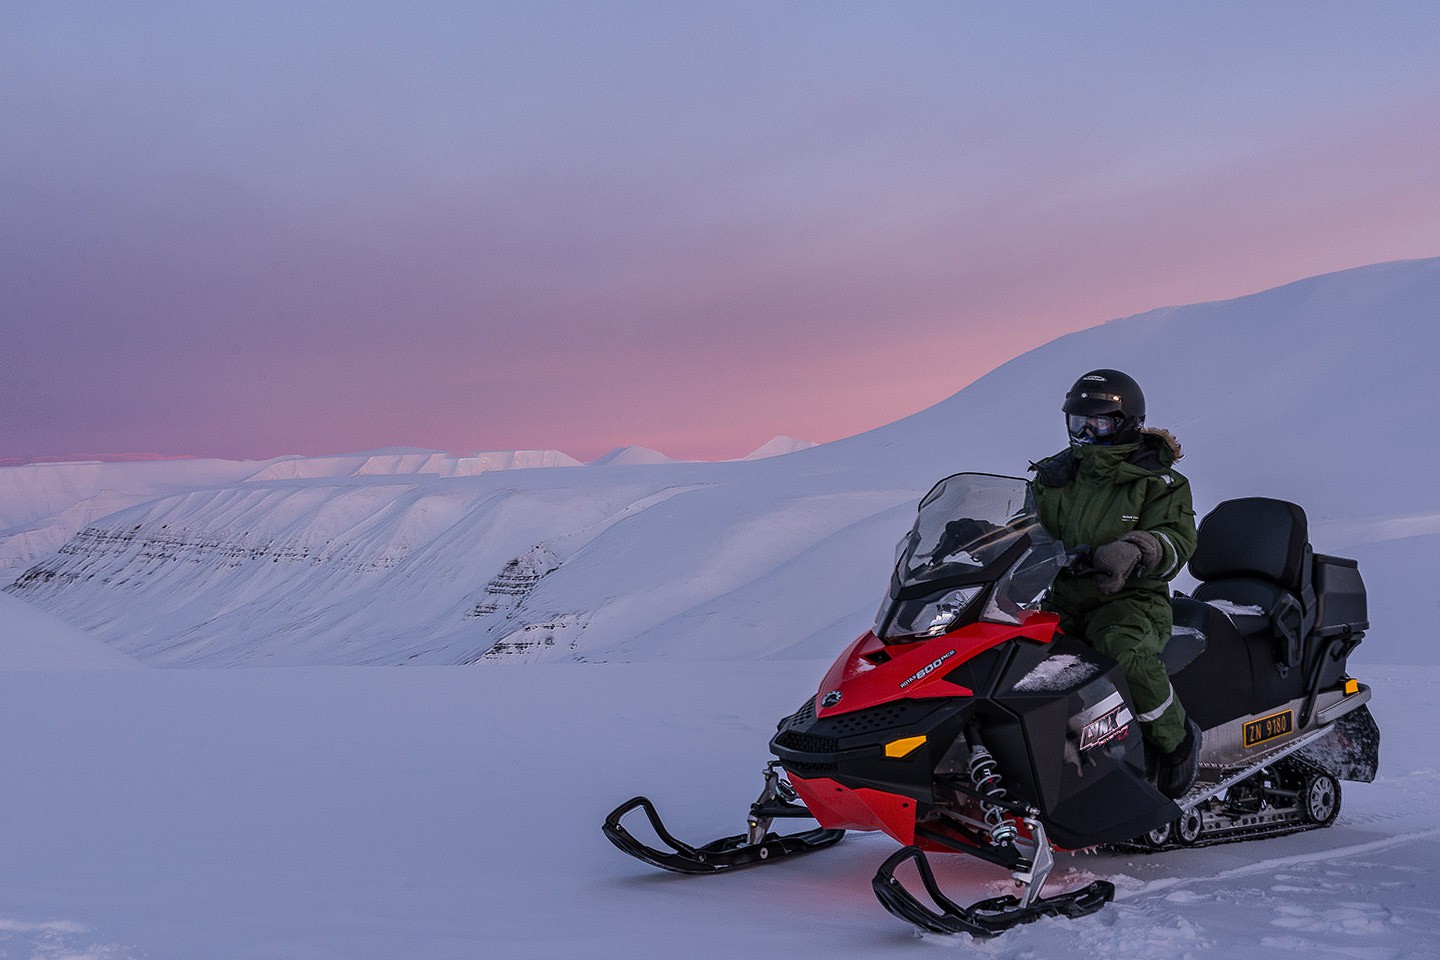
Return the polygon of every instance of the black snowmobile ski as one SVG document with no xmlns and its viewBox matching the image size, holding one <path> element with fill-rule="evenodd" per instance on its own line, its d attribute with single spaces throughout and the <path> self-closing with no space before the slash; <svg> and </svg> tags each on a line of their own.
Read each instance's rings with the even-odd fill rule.
<svg viewBox="0 0 1440 960">
<path fill-rule="evenodd" d="M 633 857 L 670 871 L 687 874 L 707 874 L 748 866 L 825 848 L 839 841 L 844 835 L 844 830 L 816 829 L 784 836 L 768 831 L 759 842 L 752 842 L 748 833 L 715 840 L 700 847 L 693 847 L 672 836 L 664 826 L 651 801 L 641 795 L 616 808 L 605 820 L 602 830 L 615 846 Z M 636 839 L 620 822 L 621 817 L 638 807 L 644 810 L 655 832 L 671 851 L 659 850 Z"/>
<path fill-rule="evenodd" d="M 924 852 L 918 847 L 908 846 L 895 853 L 882 864 L 872 881 L 874 892 L 885 909 L 898 918 L 929 932 L 941 934 L 967 933 L 979 937 L 995 936 L 1015 926 L 1049 916 L 1082 917 L 1098 911 L 1115 896 L 1115 886 L 1107 881 L 1095 881 L 1083 888 L 1051 897 L 1028 897 L 1039 885 L 1026 884 L 1026 899 L 1008 895 L 982 900 L 966 908 L 956 904 L 941 891 Z M 895 869 L 908 861 L 914 862 L 926 892 L 943 913 L 932 909 L 917 898 L 894 876 Z"/>
<path fill-rule="evenodd" d="M 845 830 L 819 828 L 788 835 L 780 835 L 768 830 L 772 820 L 782 818 L 811 818 L 810 811 L 795 801 L 795 792 L 778 772 L 779 762 L 771 761 L 765 770 L 765 786 L 758 800 L 751 806 L 747 833 L 723 838 L 695 847 L 678 840 L 665 827 L 652 802 L 644 796 L 638 796 L 622 804 L 609 814 L 602 825 L 603 834 L 620 850 L 651 865 L 682 874 L 709 874 L 773 861 L 826 848 L 843 838 Z M 636 838 L 620 823 L 635 808 L 642 808 L 658 838 L 669 847 L 668 851 L 649 846 Z"/>
</svg>

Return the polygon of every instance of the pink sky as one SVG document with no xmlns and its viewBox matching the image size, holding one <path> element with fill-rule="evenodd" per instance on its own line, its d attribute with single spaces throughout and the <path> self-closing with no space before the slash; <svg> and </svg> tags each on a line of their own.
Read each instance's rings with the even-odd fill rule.
<svg viewBox="0 0 1440 960">
<path fill-rule="evenodd" d="M 407 445 L 457 451 L 556 447 L 585 460 L 628 442 L 695 459 L 741 456 L 778 433 L 823 442 L 877 426 L 936 403 L 1003 361 L 1065 332 L 1154 307 L 1221 298 L 1368 262 L 1440 255 L 1439 8 L 1429 4 L 1319 5 L 1312 20 L 1236 2 L 1186 10 L 1062 4 L 990 9 L 958 4 L 728 4 L 725 8 L 557 3 L 354 6 L 315 2 L 220 12 L 157 4 L 8 7 L 0 16 L 0 56 L 11 95 L 0 101 L 0 170 L 11 196 L 0 224 L 0 319 L 5 331 L 0 459 L 123 451 L 250 458 Z"/>
</svg>

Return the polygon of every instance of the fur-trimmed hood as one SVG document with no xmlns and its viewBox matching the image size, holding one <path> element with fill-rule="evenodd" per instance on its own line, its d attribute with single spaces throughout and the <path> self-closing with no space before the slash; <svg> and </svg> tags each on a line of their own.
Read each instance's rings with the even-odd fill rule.
<svg viewBox="0 0 1440 960">
<path fill-rule="evenodd" d="M 1164 442 L 1169 448 L 1175 461 L 1180 460 L 1183 456 L 1181 445 L 1178 440 L 1170 431 L 1160 428 L 1143 427 L 1140 431 L 1142 437 L 1147 436 L 1155 437 Z"/>
</svg>

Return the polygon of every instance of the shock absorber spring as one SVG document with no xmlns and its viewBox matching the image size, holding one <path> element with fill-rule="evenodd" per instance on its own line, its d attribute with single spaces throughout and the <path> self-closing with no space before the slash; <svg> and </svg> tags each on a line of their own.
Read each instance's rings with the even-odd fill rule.
<svg viewBox="0 0 1440 960">
<path fill-rule="evenodd" d="M 997 761 L 976 735 L 972 740 L 968 770 L 977 792 L 992 800 L 1006 799 L 1007 793 L 997 769 Z M 1006 845 L 1014 842 L 1018 833 L 1012 818 L 1006 816 L 1005 809 L 996 803 L 981 801 L 984 821 L 988 829 L 991 842 L 997 845 Z"/>
</svg>

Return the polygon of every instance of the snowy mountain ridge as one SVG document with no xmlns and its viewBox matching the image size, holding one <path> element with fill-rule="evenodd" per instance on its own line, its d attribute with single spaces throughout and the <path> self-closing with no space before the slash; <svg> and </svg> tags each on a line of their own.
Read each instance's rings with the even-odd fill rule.
<svg viewBox="0 0 1440 960">
<path fill-rule="evenodd" d="M 490 451 L 459 457 L 436 451 L 396 448 L 324 457 L 285 456 L 266 461 L 233 461 L 209 459 L 154 460 L 130 462 L 43 462 L 0 468 L 0 577 L 16 575 L 43 557 L 49 556 L 99 518 L 158 497 L 239 483 L 355 476 L 469 476 L 491 471 L 581 465 L 578 461 L 556 450 Z"/>
<path fill-rule="evenodd" d="M 652 449 L 636 445 L 629 445 L 615 448 L 603 455 L 589 462 L 590 466 L 629 465 L 646 465 L 676 462 L 667 455 Z"/>
<path fill-rule="evenodd" d="M 473 476 L 493 471 L 582 466 L 582 462 L 558 450 L 484 451 L 462 455 L 415 448 L 388 448 L 329 456 L 284 456 L 265 461 L 232 461 L 190 458 L 166 460 L 158 457 L 141 461 L 48 461 L 0 467 L 0 578 L 17 574 L 55 551 L 96 519 L 164 495 L 240 482 L 296 481 L 346 477 L 427 476 L 448 477 Z M 641 447 L 621 447 L 593 462 L 601 465 L 673 462 L 664 454 Z M 814 444 L 779 435 L 743 459 L 761 459 L 807 449 Z"/>
<path fill-rule="evenodd" d="M 885 428 L 783 457 L 723 463 L 632 464 L 622 471 L 536 470 L 447 477 L 338 475 L 224 485 L 162 497 L 104 517 L 19 577 L 6 589 L 152 664 L 454 663 L 501 659 L 639 660 L 825 656 L 865 628 L 885 582 L 894 542 L 909 524 L 915 500 L 939 477 L 965 469 L 1014 474 L 1063 445 L 1059 400 L 1079 372 L 1104 365 L 1132 371 L 1147 389 L 1151 423 L 1179 434 L 1201 513 L 1228 496 L 1267 495 L 1293 500 L 1307 508 L 1317 551 L 1356 555 L 1369 584 L 1374 631 L 1357 655 L 1402 662 L 1435 662 L 1440 652 L 1420 638 L 1435 604 L 1425 576 L 1440 535 L 1416 519 L 1440 515 L 1440 497 L 1413 472 L 1375 466 L 1404 463 L 1410 444 L 1440 417 L 1440 400 L 1408 387 L 1428 378 L 1437 358 L 1430 331 L 1440 311 L 1440 259 L 1374 266 L 1320 277 L 1231 301 L 1158 310 L 1069 335 L 1013 360 L 944 402 Z"/>
<path fill-rule="evenodd" d="M 801 440 L 785 435 L 778 435 L 741 459 L 748 460 L 764 459 L 775 456 L 780 456 L 812 448 L 819 445 L 813 442 Z"/>
<path fill-rule="evenodd" d="M 254 481 L 308 479 L 349 476 L 391 476 L 432 475 L 444 477 L 469 476 L 492 471 L 582 465 L 579 461 L 557 450 L 524 450 L 520 451 L 489 451 L 458 457 L 438 451 L 379 452 L 331 457 L 285 457 L 271 462 L 249 479 Z"/>
</svg>

